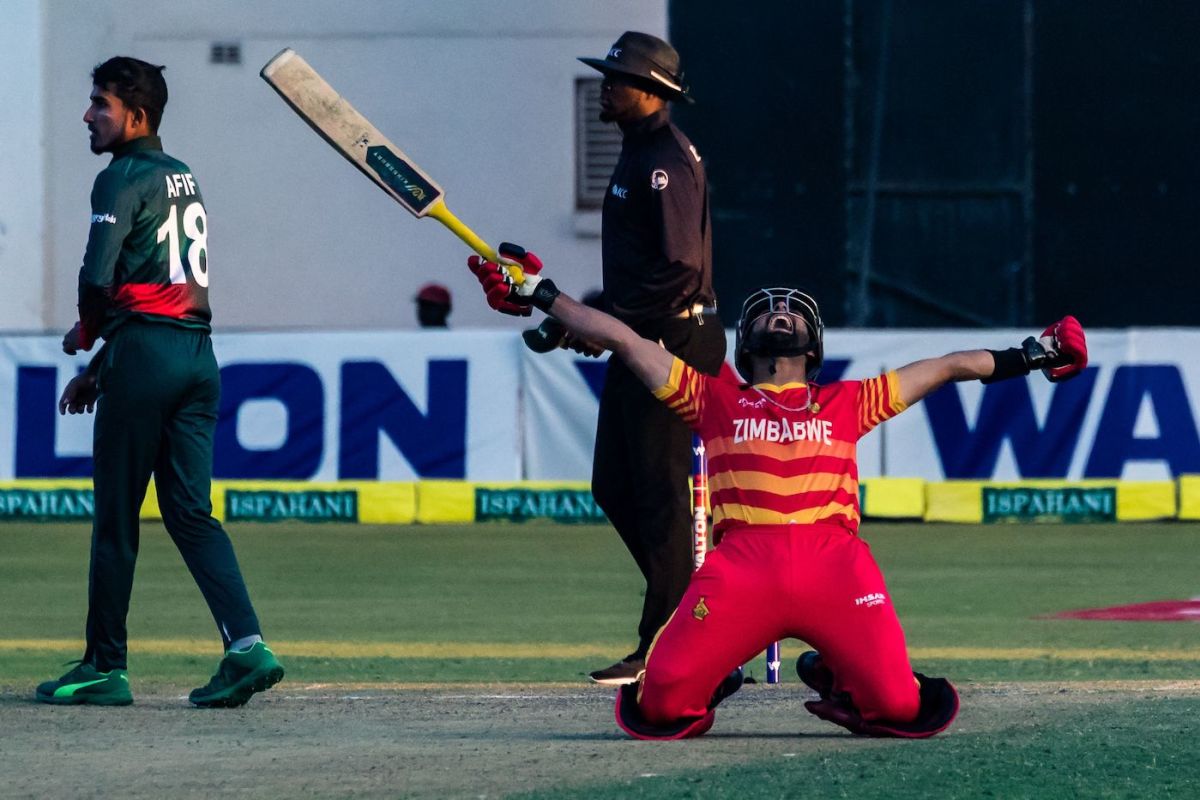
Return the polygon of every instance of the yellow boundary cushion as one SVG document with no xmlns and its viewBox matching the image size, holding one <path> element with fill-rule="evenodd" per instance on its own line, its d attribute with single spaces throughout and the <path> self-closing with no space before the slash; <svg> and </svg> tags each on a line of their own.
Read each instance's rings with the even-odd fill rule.
<svg viewBox="0 0 1200 800">
<path fill-rule="evenodd" d="M 416 484 L 407 482 L 344 481 L 324 482 L 284 481 L 216 481 L 212 486 L 213 515 L 224 522 L 230 509 L 228 501 L 230 493 L 237 492 L 235 513 L 239 520 L 299 519 L 309 521 L 345 521 L 347 516 L 355 516 L 358 522 L 366 524 L 411 524 L 416 518 Z"/>
<path fill-rule="evenodd" d="M 863 503 L 862 514 L 864 518 L 923 518 L 925 511 L 926 500 L 925 489 L 925 480 L 917 478 L 893 478 L 881 477 L 862 480 L 862 499 Z"/>
<path fill-rule="evenodd" d="M 305 519 L 313 521 L 327 521 L 351 518 L 366 524 L 409 524 L 416 519 L 416 491 L 414 483 L 361 481 L 335 482 L 271 481 L 217 481 L 212 484 L 213 515 L 225 522 L 228 492 L 259 493 L 258 497 L 242 498 L 242 519 L 260 518 L 265 519 Z M 92 514 L 92 481 L 88 479 L 31 479 L 15 481 L 0 481 L 0 519 L 40 518 L 45 519 L 90 519 Z M 140 514 L 141 519 L 156 520 L 161 518 L 153 479 L 149 485 Z M 270 512 L 282 512 L 282 516 L 272 516 Z"/>
<path fill-rule="evenodd" d="M 1175 482 L 1106 481 L 1102 480 L 1068 481 L 1041 480 L 1037 481 L 1002 482 L 951 481 L 927 484 L 926 493 L 927 504 L 925 516 L 926 521 L 969 523 L 989 521 L 1060 522 L 1114 519 L 1121 521 L 1138 521 L 1173 518 L 1177 516 Z"/>
<path fill-rule="evenodd" d="M 1179 518 L 1186 520 L 1195 520 L 1200 519 L 1200 475 L 1184 475 L 1179 477 L 1178 486 Z"/>
<path fill-rule="evenodd" d="M 24 520 L 69 521 L 90 522 L 93 511 L 92 483 L 90 479 L 24 479 L 22 480 L 0 481 L 0 520 Z"/>
<path fill-rule="evenodd" d="M 1178 517 L 1177 489 L 1174 481 L 1122 481 L 1117 483 L 1117 520 L 1126 521 L 1173 519 Z"/>
<path fill-rule="evenodd" d="M 415 521 L 419 523 L 469 523 L 475 520 L 474 484 L 464 481 L 442 480 L 429 480 L 419 482 L 416 486 L 416 510 Z"/>
<path fill-rule="evenodd" d="M 926 488 L 926 504 L 924 517 L 926 521 L 977 523 L 982 520 L 982 511 L 981 492 L 983 484 L 979 482 L 969 482 L 953 481 L 942 483 L 927 483 Z"/>
<path fill-rule="evenodd" d="M 28 479 L 0 481 L 0 495 L 10 495 L 9 501 L 0 500 L 0 519 L 19 518 L 19 512 L 39 505 L 52 512 L 57 511 L 68 514 L 73 495 L 82 501 L 82 493 L 86 493 L 86 503 L 78 503 L 80 509 L 86 504 L 86 517 L 90 520 L 92 513 L 92 496 L 93 484 L 90 478 L 77 479 Z M 156 519 L 160 517 L 152 480 L 139 517 L 145 519 Z M 42 496 L 30 498 L 10 498 L 13 490 L 31 492 Z M 49 513 L 48 518 L 59 517 L 57 513 Z M 74 515 L 64 515 L 60 519 L 70 519 Z M 60 492 L 70 493 L 65 498 Z M 53 494 L 60 494 L 54 499 Z"/>
<path fill-rule="evenodd" d="M 560 514 L 563 518 L 581 521 L 592 521 L 598 512 L 590 495 L 590 484 L 586 482 L 558 481 L 492 482 L 478 482 L 443 480 L 431 480 L 418 483 L 416 488 L 417 498 L 416 521 L 420 523 L 472 523 L 482 518 L 487 520 L 553 518 Z M 480 508 L 478 489 L 494 490 L 492 501 L 496 508 Z M 518 503 L 524 506 L 518 514 L 499 505 L 503 502 Z"/>
<path fill-rule="evenodd" d="M 305 511 L 346 508 L 340 493 L 356 492 L 355 509 L 359 522 L 368 524 L 469 523 L 477 520 L 477 487 L 525 494 L 527 507 L 522 518 L 537 517 L 555 518 L 556 513 L 584 521 L 602 522 L 586 482 L 484 482 L 435 480 L 416 483 L 382 482 L 218 481 L 213 484 L 213 514 L 224 521 L 227 491 L 267 493 L 267 498 L 248 498 L 263 508 L 283 509 L 284 516 L 293 511 L 308 519 L 339 519 L 318 513 L 303 516 Z M 909 478 L 873 478 L 864 480 L 864 516 L 879 518 L 923 518 L 928 521 L 974 523 L 984 521 L 984 489 L 1109 489 L 1113 494 L 1090 494 L 1091 510 L 1102 509 L 1115 498 L 1115 519 L 1127 521 L 1179 518 L 1200 520 L 1200 475 L 1188 475 L 1175 482 L 1061 481 L 986 482 L 958 481 L 931 483 Z M 38 519 L 83 520 L 91 518 L 91 479 L 30 479 L 0 482 L 0 519 Z M 1072 521 L 1071 502 L 1078 506 L 1086 492 L 1069 497 L 1042 493 L 1039 498 L 1027 497 L 1018 512 L 993 516 L 1039 522 Z M 141 514 L 143 519 L 161 518 L 152 481 Z M 1007 500 L 992 498 L 993 506 L 1007 502 L 1000 512 L 1012 512 L 1016 497 L 1010 492 Z M 491 514 L 492 519 L 505 518 L 505 514 Z"/>
<path fill-rule="evenodd" d="M 416 521 L 417 505 L 417 483 L 413 482 L 402 483 L 390 482 L 364 482 L 358 484 L 360 500 L 359 516 L 362 524 L 410 524 Z"/>
</svg>

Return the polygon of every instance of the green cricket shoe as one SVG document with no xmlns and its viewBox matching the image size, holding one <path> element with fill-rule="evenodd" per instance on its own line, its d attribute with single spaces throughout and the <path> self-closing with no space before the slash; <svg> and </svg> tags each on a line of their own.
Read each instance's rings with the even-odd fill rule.
<svg viewBox="0 0 1200 800">
<path fill-rule="evenodd" d="M 107 706 L 129 706 L 133 701 L 126 670 L 114 669 L 107 672 L 100 672 L 91 663 L 80 663 L 59 679 L 43 682 L 36 689 L 36 699 L 40 702 L 60 705 L 89 704 Z"/>
<path fill-rule="evenodd" d="M 243 706 L 255 693 L 264 691 L 279 682 L 284 677 L 284 669 L 264 642 L 258 642 L 245 651 L 228 651 L 219 664 L 218 670 L 205 687 L 194 689 L 189 695 L 189 700 L 197 706 L 208 708 L 212 707 L 229 708 Z"/>
</svg>

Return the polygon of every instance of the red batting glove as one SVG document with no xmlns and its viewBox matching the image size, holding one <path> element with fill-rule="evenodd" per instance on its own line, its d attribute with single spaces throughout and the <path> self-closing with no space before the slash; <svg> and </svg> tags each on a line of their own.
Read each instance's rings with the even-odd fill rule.
<svg viewBox="0 0 1200 800">
<path fill-rule="evenodd" d="M 505 314 L 516 316 L 529 316 L 531 312 L 529 297 L 520 296 L 518 287 L 505 267 L 477 256 L 471 256 L 468 260 L 468 267 L 476 276 L 484 290 L 488 304 L 491 308 Z M 499 250 L 500 255 L 517 263 L 525 274 L 537 275 L 544 265 L 536 255 L 517 245 L 505 242 L 500 245 Z"/>
<path fill-rule="evenodd" d="M 498 251 L 501 256 L 516 262 L 520 265 L 524 273 L 532 275 L 538 275 L 544 266 L 540 258 L 533 253 L 518 245 L 503 241 L 499 246 Z"/>
<path fill-rule="evenodd" d="M 1068 359 L 1066 363 L 1042 370 L 1051 382 L 1061 382 L 1074 377 L 1082 372 L 1088 363 L 1088 353 L 1084 330 L 1076 318 L 1068 315 L 1058 322 L 1047 327 L 1042 335 L 1043 339 L 1050 337 L 1053 348 L 1062 358 Z"/>
<path fill-rule="evenodd" d="M 484 291 L 488 305 L 496 311 L 513 316 L 530 316 L 531 310 L 527 302 L 521 305 L 515 291 L 516 286 L 507 272 L 501 265 L 485 260 L 479 256 L 472 255 L 468 260 L 468 266 L 478 279 Z"/>
</svg>

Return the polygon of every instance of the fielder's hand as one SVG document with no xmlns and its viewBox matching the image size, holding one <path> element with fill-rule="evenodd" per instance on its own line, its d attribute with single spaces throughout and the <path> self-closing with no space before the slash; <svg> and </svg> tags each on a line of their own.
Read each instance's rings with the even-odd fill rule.
<svg viewBox="0 0 1200 800">
<path fill-rule="evenodd" d="M 62 345 L 63 352 L 69 355 L 74 355 L 80 350 L 86 350 L 91 348 L 83 346 L 81 324 L 77 321 L 72 328 L 63 336 Z"/>
<path fill-rule="evenodd" d="M 81 414 L 85 412 L 92 413 L 99 395 L 97 383 L 95 376 L 85 372 L 72 379 L 67 385 L 59 401 L 59 408 L 60 414 Z"/>
<path fill-rule="evenodd" d="M 514 316 L 527 316 L 531 315 L 532 291 L 538 281 L 537 276 L 543 267 L 542 263 L 536 255 L 518 246 L 505 242 L 498 247 L 500 255 L 519 263 L 525 275 L 525 282 L 519 287 L 504 267 L 473 254 L 468 260 L 468 267 L 476 276 L 484 290 L 488 305 L 499 312 Z"/>
<path fill-rule="evenodd" d="M 1039 340 L 1053 356 L 1043 367 L 1043 372 L 1050 382 L 1060 382 L 1072 378 L 1081 373 L 1088 363 L 1088 354 L 1085 333 L 1080 323 L 1072 316 L 1066 316 L 1062 320 L 1047 327 Z"/>
</svg>

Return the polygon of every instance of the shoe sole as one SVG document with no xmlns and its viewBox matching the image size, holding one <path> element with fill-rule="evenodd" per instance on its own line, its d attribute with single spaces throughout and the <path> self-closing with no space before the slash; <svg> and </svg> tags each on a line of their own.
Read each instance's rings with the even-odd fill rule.
<svg viewBox="0 0 1200 800">
<path fill-rule="evenodd" d="M 646 670 L 642 670 L 634 677 L 602 678 L 588 677 L 591 682 L 599 685 L 617 687 L 632 684 L 641 680 L 644 676 Z"/>
<path fill-rule="evenodd" d="M 64 697 L 56 697 L 37 694 L 36 698 L 38 702 L 54 705 L 77 705 L 88 704 L 100 706 L 127 706 L 133 703 L 133 696 L 124 696 L 108 697 L 97 695 L 75 695 Z"/>
<path fill-rule="evenodd" d="M 267 690 L 277 684 L 285 675 L 282 665 L 276 665 L 261 673 L 252 673 L 224 691 L 204 700 L 189 699 L 193 704 L 202 708 L 230 708 L 239 707 L 247 703 L 254 694 Z"/>
</svg>

